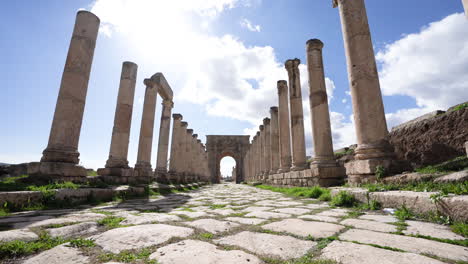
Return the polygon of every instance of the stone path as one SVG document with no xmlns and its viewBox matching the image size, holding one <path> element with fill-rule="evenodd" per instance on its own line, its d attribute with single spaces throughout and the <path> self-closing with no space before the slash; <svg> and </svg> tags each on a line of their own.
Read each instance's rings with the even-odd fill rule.
<svg viewBox="0 0 468 264">
<path fill-rule="evenodd" d="M 136 256 L 130 263 L 150 263 L 154 260 L 161 264 L 212 263 L 234 264 L 243 263 L 288 263 L 293 259 L 302 259 L 304 264 L 309 259 L 329 259 L 345 264 L 400 263 L 468 263 L 468 248 L 415 236 L 419 235 L 441 239 L 462 240 L 466 239 L 450 231 L 446 226 L 416 221 L 406 221 L 407 227 L 403 230 L 397 228 L 397 219 L 393 216 L 370 212 L 360 216 L 350 215 L 351 209 L 332 208 L 327 204 L 314 199 L 299 199 L 287 197 L 279 193 L 258 189 L 246 185 L 220 184 L 202 188 L 192 192 L 172 194 L 148 199 L 138 199 L 92 207 L 88 206 L 80 209 L 54 210 L 18 213 L 13 216 L 0 218 L 0 226 L 11 229 L 0 233 L 0 242 L 17 240 L 32 241 L 38 240 L 40 232 L 46 232 L 54 237 L 93 239 L 95 245 L 91 247 L 72 247 L 67 243 L 22 259 L 4 260 L 8 263 L 119 263 L 118 256 L 129 254 Z M 119 217 L 120 225 L 111 227 L 97 224 L 100 220 Z"/>
</svg>

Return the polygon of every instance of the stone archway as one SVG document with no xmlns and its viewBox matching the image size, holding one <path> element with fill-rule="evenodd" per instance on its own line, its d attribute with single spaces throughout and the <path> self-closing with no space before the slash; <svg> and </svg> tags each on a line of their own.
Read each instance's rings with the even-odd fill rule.
<svg viewBox="0 0 468 264">
<path fill-rule="evenodd" d="M 212 183 L 220 183 L 221 179 L 220 168 L 220 163 L 221 159 L 227 156 L 231 157 L 235 160 L 236 164 L 236 183 L 244 182 L 244 170 L 243 165 L 244 157 L 250 145 L 250 136 L 245 136 L 207 135 L 207 140 L 206 147 L 208 154 L 208 164 L 210 172 L 210 178 Z"/>
</svg>

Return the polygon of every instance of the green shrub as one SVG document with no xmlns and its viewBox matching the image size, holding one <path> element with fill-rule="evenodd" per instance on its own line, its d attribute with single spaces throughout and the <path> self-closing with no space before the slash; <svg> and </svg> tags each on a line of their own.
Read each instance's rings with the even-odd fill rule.
<svg viewBox="0 0 468 264">
<path fill-rule="evenodd" d="M 330 201 L 331 199 L 331 191 L 328 189 L 324 189 L 324 191 L 318 198 L 318 200 L 323 201 Z"/>
<path fill-rule="evenodd" d="M 70 241 L 70 246 L 73 247 L 77 248 L 90 247 L 94 247 L 95 245 L 95 244 L 93 239 L 88 239 L 78 238 Z"/>
<path fill-rule="evenodd" d="M 340 191 L 338 194 L 333 197 L 332 198 L 330 203 L 332 206 L 336 206 L 353 207 L 357 202 L 354 196 L 354 195 L 347 193 L 349 192 L 344 191 Z"/>
<path fill-rule="evenodd" d="M 452 231 L 465 237 L 466 238 L 468 238 L 468 223 L 460 222 L 456 222 L 450 226 Z"/>
<path fill-rule="evenodd" d="M 408 219 L 412 219 L 414 216 L 414 215 L 404 204 L 402 207 L 398 208 L 395 212 L 395 216 L 401 221 L 408 220 Z"/>
<path fill-rule="evenodd" d="M 125 219 L 124 217 L 108 216 L 96 222 L 100 225 L 106 226 L 108 228 L 113 229 L 111 228 L 116 228 L 121 226 L 120 223 L 122 221 Z"/>
<path fill-rule="evenodd" d="M 384 167 L 379 165 L 380 166 L 377 166 L 375 171 L 375 175 L 378 181 L 379 181 L 384 177 L 386 176 L 386 171 Z"/>
</svg>

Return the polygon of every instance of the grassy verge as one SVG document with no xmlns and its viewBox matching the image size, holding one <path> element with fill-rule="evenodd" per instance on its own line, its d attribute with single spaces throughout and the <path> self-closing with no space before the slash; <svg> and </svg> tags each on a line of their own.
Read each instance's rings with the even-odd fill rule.
<svg viewBox="0 0 468 264">
<path fill-rule="evenodd" d="M 257 185 L 256 188 L 278 192 L 291 196 L 296 197 L 311 198 L 315 198 L 324 201 L 328 201 L 331 199 L 330 190 L 326 188 L 322 188 L 317 186 L 311 187 L 293 187 L 289 188 L 283 187 L 275 187 L 267 185 Z"/>
<path fill-rule="evenodd" d="M 402 190 L 420 192 L 440 192 L 444 194 L 448 194 L 450 193 L 458 195 L 464 195 L 468 194 L 468 181 L 465 181 L 461 183 L 445 183 L 423 182 L 419 182 L 404 184 L 385 184 L 381 183 L 369 184 L 365 184 L 361 185 L 361 187 L 369 190 L 370 192 L 383 191 Z"/>
</svg>

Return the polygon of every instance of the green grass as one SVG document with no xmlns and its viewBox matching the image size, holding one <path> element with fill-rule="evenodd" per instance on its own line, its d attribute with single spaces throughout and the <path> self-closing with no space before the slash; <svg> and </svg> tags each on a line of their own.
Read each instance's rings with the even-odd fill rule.
<svg viewBox="0 0 468 264">
<path fill-rule="evenodd" d="M 124 220 L 125 219 L 124 217 L 108 216 L 96 222 L 100 225 L 103 226 L 105 226 L 110 229 L 121 227 L 120 222 Z"/>
<path fill-rule="evenodd" d="M 0 217 L 2 217 L 9 216 L 10 214 L 9 210 L 6 208 L 0 208 Z"/>
<path fill-rule="evenodd" d="M 212 204 L 214 205 L 210 205 L 210 209 L 221 209 L 226 207 L 228 205 L 222 204 Z"/>
<path fill-rule="evenodd" d="M 275 187 L 267 185 L 258 185 L 254 187 L 256 187 L 261 189 L 268 190 L 276 192 L 278 192 L 291 196 L 297 197 L 314 198 L 318 198 L 322 195 L 329 193 L 329 190 L 325 188 L 317 187 L 319 186 L 309 187 L 294 187 L 290 188 L 280 187 Z"/>
<path fill-rule="evenodd" d="M 64 243 L 69 241 L 59 238 L 53 238 L 44 232 L 39 235 L 39 240 L 31 242 L 27 242 L 16 240 L 8 242 L 0 243 L 0 259 L 11 258 L 15 258 L 30 255 L 40 251 L 50 249 L 56 246 Z"/>
<path fill-rule="evenodd" d="M 452 111 L 458 111 L 463 109 L 468 108 L 468 103 L 465 103 L 458 105 L 451 110 Z"/>
<path fill-rule="evenodd" d="M 199 236 L 204 239 L 211 239 L 215 236 L 213 234 L 209 233 L 201 233 Z"/>
<path fill-rule="evenodd" d="M 432 165 L 416 169 L 415 171 L 420 173 L 427 174 L 447 173 L 457 171 L 463 170 L 464 168 L 468 168 L 468 157 L 464 156 L 460 156 L 455 158 L 436 165 Z"/>
<path fill-rule="evenodd" d="M 347 150 L 340 152 L 336 152 L 334 153 L 335 157 L 335 159 L 338 159 L 344 156 L 354 154 L 354 149 L 347 149 Z"/>
<path fill-rule="evenodd" d="M 318 198 L 318 200 L 323 201 L 330 201 L 331 199 L 331 191 L 328 189 L 324 189 L 324 191 Z"/>
<path fill-rule="evenodd" d="M 395 212 L 395 217 L 396 217 L 401 221 L 412 219 L 415 217 L 413 213 L 407 207 L 403 205 L 402 207 L 398 208 Z"/>
<path fill-rule="evenodd" d="M 92 177 L 98 176 L 97 171 L 93 170 L 87 172 L 87 176 L 94 176 Z"/>
<path fill-rule="evenodd" d="M 464 247 L 468 247 L 468 239 L 462 240 L 456 240 L 444 239 L 428 236 L 418 234 L 416 235 L 409 235 L 413 237 L 414 237 L 427 239 L 436 241 L 450 244 L 464 246 Z"/>
<path fill-rule="evenodd" d="M 355 206 L 357 203 L 357 201 L 353 195 L 345 191 L 340 191 L 337 195 L 333 196 L 330 202 L 330 205 L 334 206 L 351 207 Z"/>
<path fill-rule="evenodd" d="M 384 184 L 380 183 L 372 184 L 365 184 L 360 187 L 365 188 L 372 192 L 384 191 L 401 190 L 420 192 L 440 192 L 443 194 L 447 194 L 452 193 L 458 195 L 464 195 L 468 194 L 468 180 L 460 183 L 435 183 L 431 181 L 426 182 L 417 182 L 405 184 Z"/>
<path fill-rule="evenodd" d="M 101 262 L 105 262 L 116 261 L 126 263 L 134 263 L 138 261 L 143 261 L 143 263 L 150 264 L 157 264 L 157 260 L 149 260 L 149 257 L 152 253 L 152 251 L 148 249 L 142 249 L 138 251 L 133 251 L 125 250 L 117 254 L 111 253 L 104 253 L 102 254 L 98 257 Z M 142 262 L 137 262 L 140 263 Z"/>
<path fill-rule="evenodd" d="M 89 239 L 77 238 L 78 239 L 74 239 L 69 242 L 71 247 L 80 248 L 89 247 L 93 247 L 97 244 L 95 244 L 93 239 Z"/>
<path fill-rule="evenodd" d="M 468 238 L 468 223 L 464 222 L 454 222 L 450 227 L 452 231 L 465 237 L 466 238 Z"/>
</svg>

